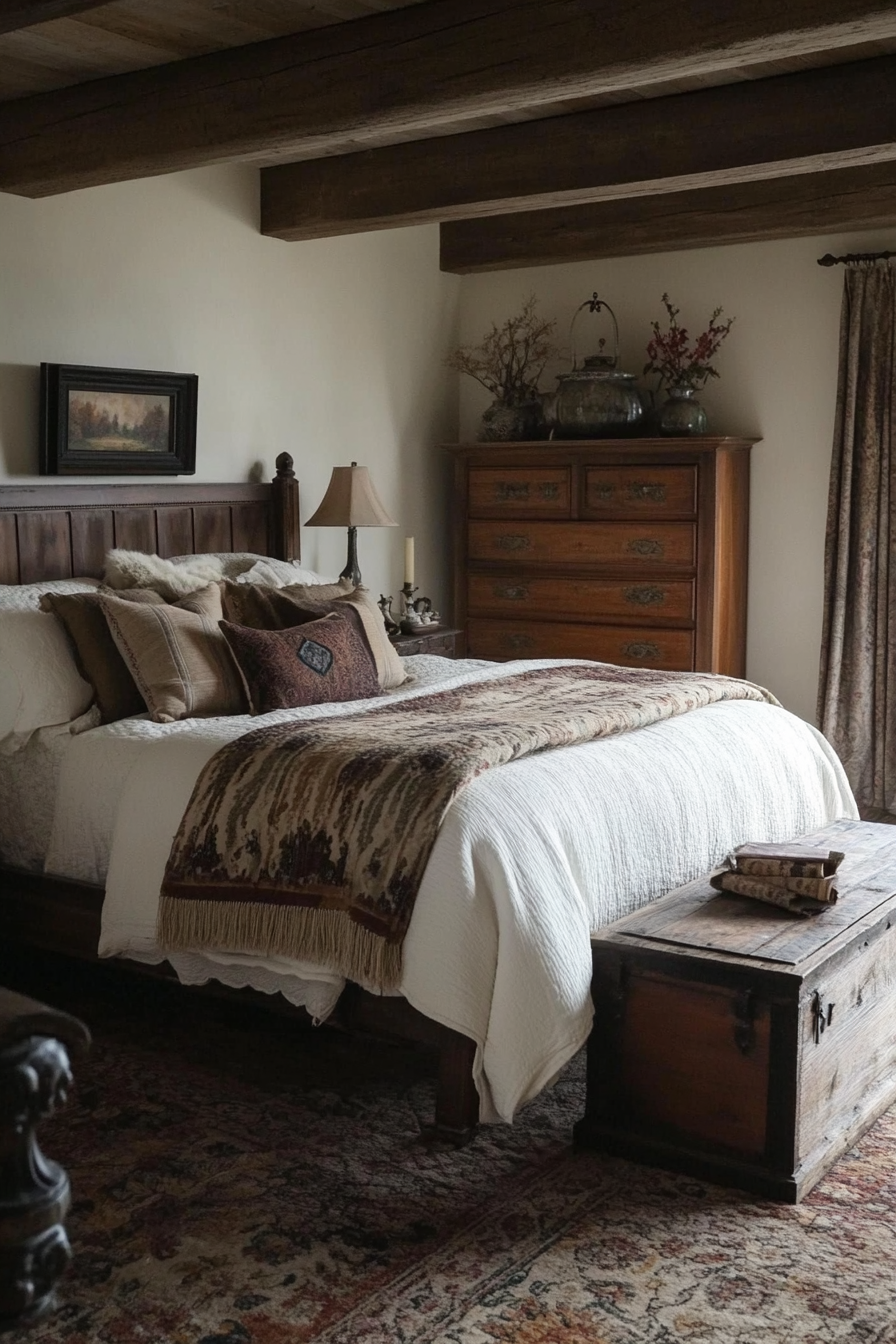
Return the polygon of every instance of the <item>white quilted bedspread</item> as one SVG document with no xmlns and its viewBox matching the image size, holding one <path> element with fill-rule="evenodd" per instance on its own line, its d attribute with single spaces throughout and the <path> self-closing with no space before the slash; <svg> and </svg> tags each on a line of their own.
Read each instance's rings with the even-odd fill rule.
<svg viewBox="0 0 896 1344">
<path fill-rule="evenodd" d="M 832 750 L 816 730 L 781 708 L 754 702 L 729 702 L 708 707 L 616 738 L 545 753 L 484 773 L 449 807 L 422 883 L 405 947 L 402 992 L 419 1011 L 475 1039 L 482 1119 L 506 1120 L 553 1078 L 586 1039 L 591 1025 L 589 932 L 715 866 L 729 849 L 745 841 L 785 840 L 857 811 L 845 776 Z M 158 892 L 170 844 L 200 769 L 223 743 L 269 720 L 357 711 L 357 702 L 250 718 L 194 719 L 166 726 L 133 719 L 74 737 L 65 756 L 46 869 L 107 884 L 100 953 L 152 961 L 163 959 L 154 938 Z M 191 984 L 213 978 L 284 995 L 322 1019 L 332 1010 L 343 983 L 336 975 L 302 963 L 231 955 L 173 956 L 179 976 Z M 507 666 L 421 657 L 413 660 L 415 683 L 392 694 L 401 697 L 508 672 Z M 546 664 L 538 660 L 515 664 L 521 670 Z"/>
</svg>

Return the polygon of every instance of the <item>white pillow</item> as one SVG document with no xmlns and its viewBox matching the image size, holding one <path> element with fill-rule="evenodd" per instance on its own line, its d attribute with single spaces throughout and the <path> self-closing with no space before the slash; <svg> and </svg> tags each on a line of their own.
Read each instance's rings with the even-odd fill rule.
<svg viewBox="0 0 896 1344">
<path fill-rule="evenodd" d="M 64 628 L 55 616 L 34 610 L 0 610 L 0 754 L 9 755 L 24 747 L 34 732 L 42 728 L 71 724 L 86 712 L 93 698 L 93 688 L 79 675 Z"/>
<path fill-rule="evenodd" d="M 73 578 L 20 585 L 0 585 L 0 610 L 38 610 L 40 597 L 44 593 L 68 594 L 95 590 L 99 584 L 98 580 L 91 578 Z"/>
<path fill-rule="evenodd" d="M 272 558 L 260 557 L 252 567 L 238 574 L 235 581 L 241 584 L 249 583 L 280 587 L 301 584 L 312 585 L 333 583 L 337 580 L 325 578 L 318 573 L 302 567 L 297 561 L 284 561 Z"/>
</svg>

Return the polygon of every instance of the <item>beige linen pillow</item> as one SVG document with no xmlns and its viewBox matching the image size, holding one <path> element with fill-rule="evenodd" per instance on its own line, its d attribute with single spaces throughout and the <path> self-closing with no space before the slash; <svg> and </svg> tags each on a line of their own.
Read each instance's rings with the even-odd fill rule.
<svg viewBox="0 0 896 1344">
<path fill-rule="evenodd" d="M 101 596 L 101 604 L 113 638 L 132 675 L 152 717 L 156 722 L 170 722 L 188 717 L 245 714 L 246 704 L 237 668 L 218 624 L 223 615 L 219 587 L 213 583 L 176 606 L 137 605 L 115 597 Z"/>
</svg>

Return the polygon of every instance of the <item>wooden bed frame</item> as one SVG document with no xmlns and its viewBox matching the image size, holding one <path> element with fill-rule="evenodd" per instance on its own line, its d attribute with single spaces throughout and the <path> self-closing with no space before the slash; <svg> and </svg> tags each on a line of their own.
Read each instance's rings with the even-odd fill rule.
<svg viewBox="0 0 896 1344">
<path fill-rule="evenodd" d="M 167 556 L 211 552 L 247 551 L 287 560 L 300 558 L 299 495 L 291 457 L 284 452 L 276 460 L 277 474 L 272 484 L 215 484 L 103 485 L 56 483 L 27 486 L 0 486 L 0 584 L 32 583 L 76 576 L 101 577 L 105 553 L 114 546 Z M 440 1052 L 435 1122 L 427 1134 L 456 1144 L 471 1139 L 478 1123 L 478 1098 L 471 1074 L 476 1045 L 471 1040 L 425 1017 L 401 998 L 378 997 L 349 984 L 334 1015 L 337 1027 L 427 1044 Z M 101 886 L 35 874 L 0 865 L 0 929 L 3 937 L 25 945 L 96 961 L 103 893 Z M 146 971 L 137 964 L 118 959 L 119 964 Z M 252 999 L 268 1004 L 268 996 L 257 994 Z"/>
</svg>

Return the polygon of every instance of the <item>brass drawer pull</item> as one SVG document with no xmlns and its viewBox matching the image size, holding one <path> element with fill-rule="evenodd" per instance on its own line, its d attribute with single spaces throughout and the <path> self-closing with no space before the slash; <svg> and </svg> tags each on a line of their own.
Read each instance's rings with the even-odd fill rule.
<svg viewBox="0 0 896 1344">
<path fill-rule="evenodd" d="M 514 601 L 521 600 L 525 600 L 528 596 L 529 591 L 528 587 L 521 585 L 507 585 L 495 584 L 493 587 L 493 595 L 497 597 Z"/>
<path fill-rule="evenodd" d="M 662 542 L 656 539 L 642 538 L 638 538 L 629 542 L 627 549 L 631 552 L 640 556 L 651 557 L 661 557 L 664 553 L 664 547 Z"/>
<path fill-rule="evenodd" d="M 521 633 L 502 635 L 500 642 L 503 647 L 511 648 L 517 650 L 532 647 L 536 642 L 533 636 Z"/>
<path fill-rule="evenodd" d="M 666 596 L 665 591 L 661 588 L 648 585 L 640 585 L 624 588 L 624 598 L 627 603 L 638 606 L 661 606 L 665 604 Z"/>
<path fill-rule="evenodd" d="M 666 502 L 666 488 L 664 484 L 645 482 L 632 482 L 629 486 L 628 494 L 630 498 L 637 500 L 647 500 L 658 503 Z"/>
<path fill-rule="evenodd" d="M 530 482 L 497 482 L 494 488 L 494 497 L 497 502 L 529 501 L 530 497 Z M 543 482 L 534 486 L 534 490 L 539 499 L 543 501 L 557 501 L 560 497 L 560 486 L 555 482 Z"/>
<path fill-rule="evenodd" d="M 642 641 L 640 642 L 633 642 L 623 645 L 622 651 L 627 656 L 639 659 L 659 659 L 661 655 L 660 647 L 654 642 L 648 641 Z"/>
<path fill-rule="evenodd" d="M 498 482 L 495 487 L 495 498 L 501 502 L 529 499 L 529 483 Z"/>
<path fill-rule="evenodd" d="M 613 498 L 615 491 L 614 486 L 604 483 L 594 487 L 594 494 L 599 502 L 604 503 L 610 502 Z"/>
<path fill-rule="evenodd" d="M 531 549 L 532 545 L 530 538 L 526 535 L 522 534 L 505 534 L 495 538 L 495 546 L 501 550 L 512 551 Z"/>
</svg>

